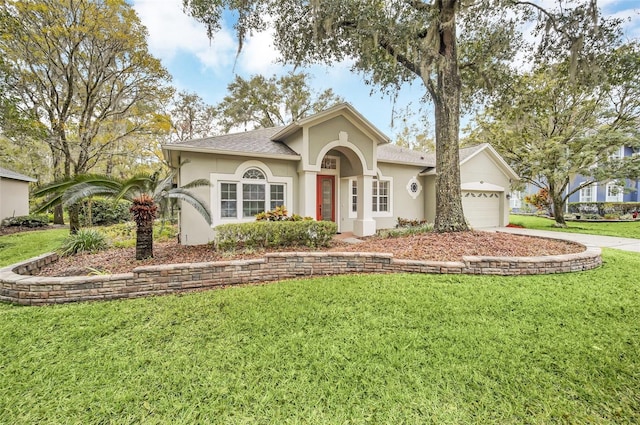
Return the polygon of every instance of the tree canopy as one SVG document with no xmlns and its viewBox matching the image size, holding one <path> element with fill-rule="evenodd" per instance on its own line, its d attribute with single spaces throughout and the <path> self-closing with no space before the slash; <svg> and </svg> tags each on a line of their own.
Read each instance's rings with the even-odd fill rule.
<svg viewBox="0 0 640 425">
<path fill-rule="evenodd" d="M 280 77 L 273 76 L 269 78 L 257 74 L 247 80 L 239 76 L 227 87 L 229 94 L 215 107 L 219 114 L 218 118 L 223 131 L 227 132 L 234 128 L 248 130 L 285 125 L 311 114 L 321 111 L 343 101 L 340 97 L 335 95 L 331 89 L 327 89 L 319 93 L 314 93 L 309 86 L 309 75 L 305 73 L 296 73 L 292 72 Z"/>
<path fill-rule="evenodd" d="M 458 231 L 467 229 L 462 209 L 459 164 L 459 127 L 461 100 L 472 101 L 485 89 L 491 89 L 505 75 L 516 48 L 521 45 L 519 25 L 523 20 L 539 21 L 538 30 L 549 49 L 571 49 L 579 59 L 584 43 L 584 32 L 590 29 L 591 12 L 596 11 L 591 0 L 569 7 L 565 4 L 551 11 L 545 10 L 528 1 L 502 0 L 483 0 L 471 2 L 460 0 L 395 0 L 379 2 L 325 0 L 300 1 L 280 0 L 238 1 L 234 0 L 183 0 L 187 12 L 206 24 L 211 37 L 220 28 L 225 11 L 231 9 L 237 13 L 236 29 L 241 50 L 246 35 L 271 25 L 275 31 L 275 43 L 281 54 L 283 61 L 297 65 L 350 61 L 353 70 L 363 73 L 366 82 L 387 91 L 398 91 L 404 82 L 419 81 L 434 104 L 436 147 L 436 215 L 435 230 L 440 231 Z"/>
</svg>

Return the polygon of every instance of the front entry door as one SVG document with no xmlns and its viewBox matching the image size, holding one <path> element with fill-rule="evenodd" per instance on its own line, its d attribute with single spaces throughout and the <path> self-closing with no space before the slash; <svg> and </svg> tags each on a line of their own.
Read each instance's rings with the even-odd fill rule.
<svg viewBox="0 0 640 425">
<path fill-rule="evenodd" d="M 335 221 L 335 176 L 323 175 L 317 175 L 317 221 Z"/>
</svg>

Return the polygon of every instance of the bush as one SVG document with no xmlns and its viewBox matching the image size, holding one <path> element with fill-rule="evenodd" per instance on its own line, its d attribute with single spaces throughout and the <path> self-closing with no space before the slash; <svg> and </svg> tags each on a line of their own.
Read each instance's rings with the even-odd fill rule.
<svg viewBox="0 0 640 425">
<path fill-rule="evenodd" d="M 48 225 L 49 221 L 49 217 L 46 215 L 28 215 L 26 216 L 20 216 L 7 218 L 2 221 L 2 226 L 13 227 L 24 227 L 33 228 L 44 227 Z"/>
<path fill-rule="evenodd" d="M 94 229 L 81 229 L 75 234 L 71 234 L 64 242 L 60 249 L 61 255 L 65 256 L 78 254 L 84 252 L 96 252 L 108 248 L 108 244 L 104 234 Z"/>
<path fill-rule="evenodd" d="M 396 228 L 413 227 L 421 226 L 422 225 L 427 224 L 427 221 L 423 219 L 419 220 L 420 219 L 406 219 L 399 217 L 398 217 L 397 221 Z"/>
<path fill-rule="evenodd" d="M 103 226 L 126 222 L 132 219 L 131 215 L 129 211 L 130 203 L 126 201 L 113 202 L 112 200 L 100 199 L 83 200 L 80 208 L 79 217 L 81 226 Z"/>
<path fill-rule="evenodd" d="M 297 214 L 295 214 L 288 216 L 288 212 L 285 206 L 283 205 L 277 207 L 273 210 L 260 213 L 255 216 L 256 221 L 294 221 L 313 220 L 313 217 L 303 217 Z"/>
<path fill-rule="evenodd" d="M 399 227 L 394 228 L 396 229 L 388 229 L 382 230 L 377 234 L 381 237 L 386 238 L 400 237 L 423 233 L 431 232 L 434 228 L 434 224 L 428 223 L 424 220 L 420 220 L 418 225 L 414 225 Z"/>
<path fill-rule="evenodd" d="M 609 202 L 573 202 L 568 204 L 568 209 L 570 213 L 579 214 L 586 214 L 602 216 L 611 215 L 615 215 L 622 216 L 628 214 L 633 214 L 634 211 L 640 211 L 640 203 L 636 202 L 619 202 L 615 203 Z"/>
<path fill-rule="evenodd" d="M 337 231 L 337 226 L 335 222 L 302 220 L 304 221 L 258 221 L 249 223 L 231 224 L 225 224 L 216 227 L 215 245 L 218 250 L 225 251 L 237 249 L 249 249 L 273 247 L 291 247 L 295 246 L 322 247 L 327 246 Z"/>
</svg>

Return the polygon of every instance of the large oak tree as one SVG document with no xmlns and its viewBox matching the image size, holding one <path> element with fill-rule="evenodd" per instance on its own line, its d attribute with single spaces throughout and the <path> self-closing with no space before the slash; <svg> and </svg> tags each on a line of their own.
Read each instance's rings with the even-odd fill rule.
<svg viewBox="0 0 640 425">
<path fill-rule="evenodd" d="M 524 18 L 551 23 L 537 27 L 543 39 L 579 52 L 578 33 L 589 26 L 572 25 L 581 17 L 588 17 L 589 5 L 579 4 L 573 8 L 566 5 L 551 12 L 541 9 L 532 2 L 509 0 L 398 0 L 376 1 L 313 0 L 309 1 L 274 0 L 184 0 L 186 11 L 207 25 L 210 37 L 220 28 L 224 11 L 230 9 L 237 12 L 235 25 L 241 48 L 245 37 L 257 30 L 262 30 L 271 24 L 275 31 L 275 43 L 284 61 L 298 65 L 350 61 L 353 70 L 363 73 L 366 81 L 386 91 L 399 90 L 403 83 L 418 81 L 434 104 L 437 166 L 436 221 L 436 231 L 458 231 L 467 230 L 462 208 L 459 163 L 459 127 L 462 99 L 473 100 L 485 88 L 493 86 L 511 58 L 519 41 L 518 30 L 519 19 Z M 553 41 L 546 36 L 552 33 L 560 34 Z"/>
<path fill-rule="evenodd" d="M 44 142 L 49 147 L 54 178 L 58 179 L 86 173 L 112 153 L 114 145 L 133 134 L 144 130 L 152 119 L 159 101 L 169 93 L 164 88 L 170 77 L 158 60 L 148 53 L 146 41 L 147 32 L 130 5 L 124 0 L 0 0 L 1 27 L 0 48 L 9 76 L 7 88 L 8 94 L 18 100 L 14 103 L 21 111 L 21 117 L 31 117 L 42 125 L 45 130 Z M 70 218 L 72 232 L 78 227 L 77 215 L 72 207 Z"/>
</svg>

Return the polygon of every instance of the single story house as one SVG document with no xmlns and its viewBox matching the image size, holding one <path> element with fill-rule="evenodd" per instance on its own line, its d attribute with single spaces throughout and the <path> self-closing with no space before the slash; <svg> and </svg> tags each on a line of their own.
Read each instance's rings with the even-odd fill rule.
<svg viewBox="0 0 640 425">
<path fill-rule="evenodd" d="M 181 241 L 185 244 L 203 244 L 214 238 L 214 227 L 221 224 L 253 221 L 256 214 L 283 204 L 290 213 L 337 222 L 339 232 L 351 232 L 358 236 L 372 235 L 379 229 L 395 227 L 398 217 L 409 219 L 425 219 L 432 223 L 435 218 L 435 155 L 414 151 L 391 144 L 389 139 L 349 104 L 343 103 L 283 127 L 267 128 L 163 145 L 164 156 L 173 167 L 183 163 L 178 175 L 178 186 L 200 178 L 208 179 L 212 186 L 193 190 L 209 203 L 213 222 L 210 227 L 190 205 L 183 204 L 180 216 Z M 510 187 L 519 177 L 489 144 L 460 149 L 460 158 L 463 206 L 470 225 L 476 228 L 504 226 L 508 224 Z"/>
<path fill-rule="evenodd" d="M 29 213 L 29 183 L 37 181 L 36 179 L 18 173 L 2 167 L 0 167 L 0 220 L 10 217 L 28 215 Z"/>
</svg>

